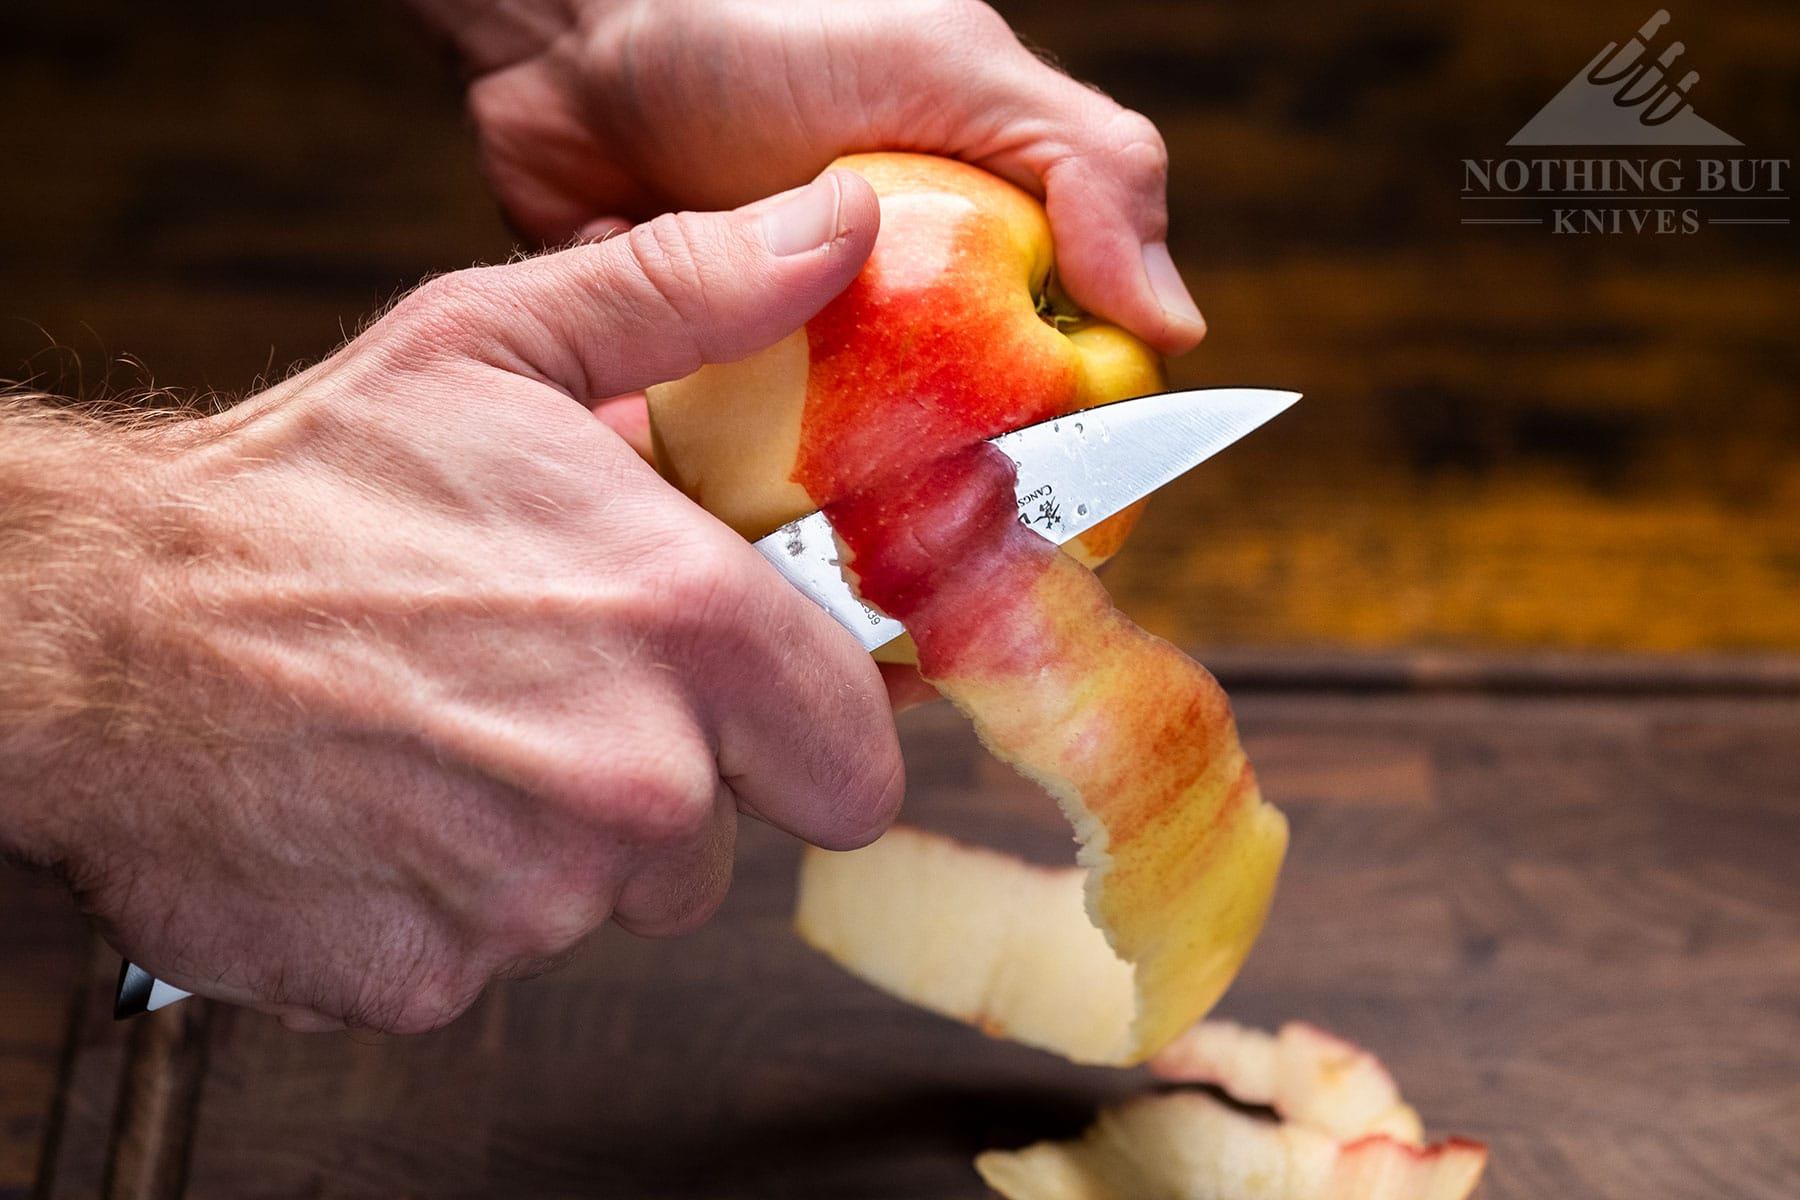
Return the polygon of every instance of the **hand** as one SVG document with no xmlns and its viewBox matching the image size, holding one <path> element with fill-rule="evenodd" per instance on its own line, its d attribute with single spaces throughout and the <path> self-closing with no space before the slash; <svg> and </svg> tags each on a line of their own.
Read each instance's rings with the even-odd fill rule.
<svg viewBox="0 0 1800 1200">
<path fill-rule="evenodd" d="M 294 1028 L 429 1029 L 463 1011 L 490 978 L 540 969 L 609 917 L 640 934 L 678 933 L 704 920 L 728 886 L 736 813 L 747 813 L 825 847 L 851 847 L 875 837 L 899 804 L 902 767 L 879 675 L 853 639 L 789 586 L 743 541 L 665 485 L 587 404 L 753 351 L 796 328 L 849 281 L 867 254 L 879 219 L 874 196 L 858 177 L 835 172 L 802 191 L 735 214 L 664 216 L 624 236 L 511 265 L 449 274 L 417 290 L 333 358 L 215 418 L 172 426 L 143 441 L 127 514 L 139 552 L 111 572 L 113 601 L 80 622 L 125 648 L 88 690 L 105 695 L 32 771 L 43 811 L 14 849 L 63 870 L 118 949 L 176 986 L 277 1013 Z"/>
<path fill-rule="evenodd" d="M 1046 198 L 1063 282 L 1076 302 L 1172 354 L 1198 343 L 1205 327 L 1166 248 L 1166 150 L 1153 124 L 1051 68 L 1024 49 L 998 14 L 974 0 L 911 0 L 862 5 L 835 0 L 525 0 L 480 4 L 472 17 L 464 0 L 412 0 L 456 40 L 474 76 L 468 97 L 490 181 L 517 226 L 546 242 L 618 227 L 678 207 L 727 207 L 809 179 L 842 152 L 874 149 L 912 149 L 946 154 L 981 165 Z"/>
</svg>

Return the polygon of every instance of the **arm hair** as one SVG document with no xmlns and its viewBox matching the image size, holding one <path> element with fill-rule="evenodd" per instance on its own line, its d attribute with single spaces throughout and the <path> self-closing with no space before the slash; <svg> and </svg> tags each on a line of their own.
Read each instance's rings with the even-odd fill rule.
<svg viewBox="0 0 1800 1200">
<path fill-rule="evenodd" d="M 38 810 L 83 743 L 121 721 L 130 722 L 142 707 L 130 683 L 129 626 L 137 565 L 153 525 L 154 503 L 139 481 L 148 454 L 157 454 L 156 431 L 185 414 L 148 411 L 118 403 L 79 405 L 40 392 L 12 389 L 0 392 L 0 853 L 29 859 L 45 814 Z"/>
</svg>

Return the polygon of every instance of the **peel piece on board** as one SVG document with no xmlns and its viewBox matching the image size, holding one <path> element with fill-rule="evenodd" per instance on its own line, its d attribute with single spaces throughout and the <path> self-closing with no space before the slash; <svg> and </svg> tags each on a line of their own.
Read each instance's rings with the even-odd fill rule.
<svg viewBox="0 0 1800 1200">
<path fill-rule="evenodd" d="M 1078 1139 L 985 1153 L 975 1163 L 985 1181 L 1009 1200 L 1401 1200 L 1461 1200 L 1474 1190 L 1485 1167 L 1487 1151 L 1483 1144 L 1459 1138 L 1423 1146 L 1416 1112 L 1402 1100 L 1387 1069 L 1368 1051 L 1304 1023 L 1289 1023 L 1276 1035 L 1221 1021 L 1205 1021 L 1151 1060 L 1151 1072 L 1168 1079 L 1212 1084 L 1241 1104 L 1273 1106 L 1273 1118 L 1243 1111 L 1204 1091 L 1184 1090 L 1137 1097 L 1107 1111 Z"/>
</svg>

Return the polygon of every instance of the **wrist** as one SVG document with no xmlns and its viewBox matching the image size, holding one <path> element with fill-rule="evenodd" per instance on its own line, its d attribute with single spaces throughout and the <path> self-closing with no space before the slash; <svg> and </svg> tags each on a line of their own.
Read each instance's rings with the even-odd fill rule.
<svg viewBox="0 0 1800 1200">
<path fill-rule="evenodd" d="M 145 487 L 149 438 L 120 426 L 17 401 L 0 405 L 0 663 L 0 850 L 45 865 L 63 861 L 67 833 L 84 798 L 105 791 L 99 780 L 120 760 L 108 750 L 136 707 L 131 687 L 130 634 L 151 506 Z"/>
</svg>

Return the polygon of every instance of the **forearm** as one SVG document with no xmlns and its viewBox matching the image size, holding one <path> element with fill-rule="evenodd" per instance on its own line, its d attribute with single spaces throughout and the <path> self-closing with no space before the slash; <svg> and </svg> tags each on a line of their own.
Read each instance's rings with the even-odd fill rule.
<svg viewBox="0 0 1800 1200">
<path fill-rule="evenodd" d="M 122 427 L 58 410 L 35 398 L 0 398 L 0 853 L 44 863 L 56 858 L 52 830 L 81 769 L 97 765 L 96 745 L 130 710 L 128 626 L 134 588 L 133 568 L 145 535 L 139 480 L 145 464 L 133 451 L 142 439 Z"/>
</svg>

